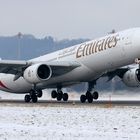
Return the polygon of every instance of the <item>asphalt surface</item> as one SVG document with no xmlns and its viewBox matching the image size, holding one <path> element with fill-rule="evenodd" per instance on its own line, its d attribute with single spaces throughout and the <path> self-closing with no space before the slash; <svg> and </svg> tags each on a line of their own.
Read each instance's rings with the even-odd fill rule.
<svg viewBox="0 0 140 140">
<path fill-rule="evenodd" d="M 75 100 L 71 100 L 67 102 L 59 101 L 61 102 L 59 102 L 55 100 L 40 100 L 36 103 L 31 103 L 33 102 L 27 103 L 25 103 L 24 100 L 14 100 L 1 99 L 0 102 L 0 106 L 18 106 L 16 107 L 21 106 L 33 107 L 40 106 L 47 106 L 45 107 L 49 106 L 53 107 L 57 106 L 62 107 L 69 107 L 73 106 L 77 107 L 88 106 L 92 107 L 97 106 L 103 106 L 107 107 L 114 106 L 140 106 L 140 101 L 129 100 L 125 101 L 127 100 L 119 100 L 107 101 L 101 100 L 97 101 L 93 101 L 93 103 L 87 103 L 89 102 L 83 103 L 79 102 L 81 101 Z"/>
</svg>

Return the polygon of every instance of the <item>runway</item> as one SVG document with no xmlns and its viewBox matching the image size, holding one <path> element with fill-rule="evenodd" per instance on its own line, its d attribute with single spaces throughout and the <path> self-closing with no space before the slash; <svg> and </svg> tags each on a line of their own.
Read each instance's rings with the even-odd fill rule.
<svg viewBox="0 0 140 140">
<path fill-rule="evenodd" d="M 132 100 L 115 100 L 109 101 L 105 100 L 93 101 L 93 103 L 87 103 L 89 102 L 83 103 L 79 102 L 81 101 L 75 100 L 70 100 L 67 102 L 59 101 L 59 102 L 55 100 L 40 100 L 36 103 L 31 103 L 33 102 L 27 103 L 25 103 L 24 100 L 19 100 L 15 99 L 9 100 L 11 99 L 1 99 L 0 102 L 0 106 L 4 105 L 11 106 L 9 105 L 14 106 L 23 106 L 36 107 L 40 106 L 45 107 L 43 106 L 56 107 L 73 107 L 71 106 L 77 107 L 88 106 L 86 107 L 103 106 L 140 106 L 140 99 L 139 101 L 137 100 L 138 101 Z"/>
</svg>

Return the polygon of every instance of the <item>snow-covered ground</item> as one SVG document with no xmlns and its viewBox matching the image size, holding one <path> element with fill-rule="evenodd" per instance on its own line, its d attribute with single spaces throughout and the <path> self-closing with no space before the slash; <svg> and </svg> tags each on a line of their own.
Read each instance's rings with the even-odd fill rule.
<svg viewBox="0 0 140 140">
<path fill-rule="evenodd" d="M 86 140 L 84 139 L 105 140 L 132 140 L 139 140 L 140 136 L 140 107 L 133 107 L 135 106 L 129 107 L 100 107 L 96 106 L 88 107 L 84 106 L 78 107 L 74 106 L 70 107 L 38 107 L 40 106 L 34 107 L 27 107 L 19 106 L 19 107 L 1 104 L 0 109 L 0 140 L 45 140 L 49 139 L 60 140 L 58 139 L 64 140 L 68 139 L 72 140 L 76 139 L 81 139 Z"/>
<path fill-rule="evenodd" d="M 113 106 L 109 105 L 101 106 L 96 105 L 86 106 L 83 105 L 79 106 L 74 105 L 68 106 L 53 106 L 46 105 L 41 107 L 39 104 L 31 106 L 18 105 L 18 103 L 13 104 L 1 103 L 0 106 L 0 140 L 49 140 L 47 139 L 54 140 L 65 139 L 71 140 L 78 139 L 83 140 L 87 139 L 102 140 L 139 140 L 140 136 L 140 106 Z M 120 96 L 109 94 L 105 95 L 101 95 L 100 100 L 113 100 L 120 99 L 120 100 L 124 99 L 129 100 L 131 99 L 136 100 L 140 99 L 138 95 L 124 96 Z M 0 92 L 1 99 L 23 99 L 25 95 L 19 95 L 2 92 Z M 69 94 L 71 100 L 79 99 L 80 95 L 72 93 L 74 94 Z M 45 93 L 42 99 L 51 99 L 49 94 Z"/>
</svg>

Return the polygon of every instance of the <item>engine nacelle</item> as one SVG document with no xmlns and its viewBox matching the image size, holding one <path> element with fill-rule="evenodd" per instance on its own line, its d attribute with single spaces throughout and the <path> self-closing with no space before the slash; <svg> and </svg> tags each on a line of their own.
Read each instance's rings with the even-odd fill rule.
<svg viewBox="0 0 140 140">
<path fill-rule="evenodd" d="M 30 83 L 34 84 L 48 80 L 52 75 L 52 71 L 50 67 L 49 66 L 45 64 L 42 64 L 38 63 L 40 64 L 35 64 L 31 66 L 30 66 L 26 69 L 25 70 L 23 75 L 24 79 Z"/>
<path fill-rule="evenodd" d="M 123 79 L 122 79 L 125 84 L 130 87 L 136 87 L 140 86 L 140 69 L 134 68 L 135 69 L 131 69 L 126 72 L 123 77 Z"/>
</svg>

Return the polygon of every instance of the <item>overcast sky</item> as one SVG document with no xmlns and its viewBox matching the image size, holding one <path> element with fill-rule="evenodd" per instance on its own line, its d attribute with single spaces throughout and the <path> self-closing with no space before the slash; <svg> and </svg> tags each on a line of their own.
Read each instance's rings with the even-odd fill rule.
<svg viewBox="0 0 140 140">
<path fill-rule="evenodd" d="M 0 35 L 14 35 L 20 32 L 28 34 L 32 34 L 39 38 L 42 38 L 46 36 L 50 35 L 58 39 L 69 38 L 89 38 L 91 39 L 97 37 L 102 36 L 113 29 L 121 30 L 133 27 L 140 27 L 140 0 L 0 0 Z"/>
</svg>

